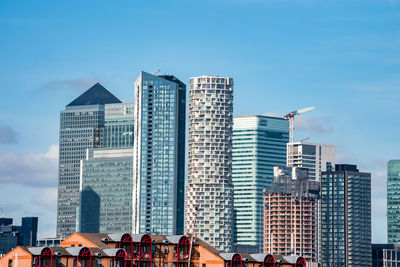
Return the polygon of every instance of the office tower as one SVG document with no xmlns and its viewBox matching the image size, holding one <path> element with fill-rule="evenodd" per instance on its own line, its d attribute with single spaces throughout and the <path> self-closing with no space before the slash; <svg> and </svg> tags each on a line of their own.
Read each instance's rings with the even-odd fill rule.
<svg viewBox="0 0 400 267">
<path fill-rule="evenodd" d="M 134 137 L 134 183 L 133 212 L 134 224 L 133 233 L 143 233 L 150 232 L 154 234 L 170 235 L 183 233 L 184 209 L 185 130 L 186 86 L 174 76 L 170 75 L 156 76 L 142 71 L 135 83 L 135 103 L 134 112 L 135 116 Z"/>
<path fill-rule="evenodd" d="M 133 148 L 134 119 L 133 112 L 134 107 L 134 103 L 119 103 L 117 104 L 105 104 L 104 140 L 103 148 Z"/>
<path fill-rule="evenodd" d="M 359 172 L 356 165 L 339 164 L 335 166 L 335 170 L 328 170 L 322 173 L 321 186 L 322 190 L 321 195 L 322 209 L 321 213 L 322 223 L 321 240 L 322 252 L 321 256 L 322 266 L 330 267 L 343 266 L 351 267 L 360 266 L 371 266 L 371 174 L 367 173 Z"/>
<path fill-rule="evenodd" d="M 308 173 L 308 169 L 295 167 L 275 167 L 274 169 L 274 178 L 269 188 L 264 190 L 264 220 L 265 224 L 264 235 L 264 252 L 270 254 L 277 254 L 291 256 L 301 256 L 305 258 L 307 262 L 312 262 L 317 263 L 318 250 L 317 235 L 317 203 L 320 196 L 320 182 L 309 180 Z"/>
<path fill-rule="evenodd" d="M 119 103 L 121 102 L 99 83 L 97 83 L 66 106 L 65 110 L 60 113 L 59 169 L 58 194 L 57 227 L 57 236 L 64 237 L 76 231 L 77 210 L 79 205 L 80 173 L 80 161 L 86 157 L 86 148 L 98 148 L 102 147 L 103 140 L 104 120 L 104 105 L 111 103 Z"/>
<path fill-rule="evenodd" d="M 390 160 L 387 164 L 387 212 L 388 216 L 387 220 L 388 228 L 388 243 L 392 244 L 400 242 L 400 203 L 398 200 L 400 197 L 400 160 Z"/>
<path fill-rule="evenodd" d="M 387 254 L 391 255 L 390 251 L 391 252 L 390 250 L 394 250 L 395 248 L 394 244 L 372 244 L 372 267 L 394 266 L 396 266 L 395 264 L 389 265 L 388 265 L 387 261 L 388 259 Z M 393 254 L 396 255 L 396 252 L 399 252 L 398 257 L 394 257 L 392 258 L 397 258 L 400 262 L 400 251 L 397 251 Z M 389 249 L 389 253 L 387 253 L 388 251 Z"/>
<path fill-rule="evenodd" d="M 263 251 L 263 189 L 267 189 L 273 178 L 273 170 L 274 166 L 286 166 L 286 143 L 288 142 L 289 124 L 288 120 L 276 117 L 260 116 L 234 116 L 233 121 L 232 178 L 234 191 L 235 233 L 235 240 L 237 251 L 259 252 Z"/>
<path fill-rule="evenodd" d="M 321 173 L 327 169 L 327 164 L 334 166 L 335 163 L 334 158 L 334 146 L 332 145 L 319 144 L 302 142 L 295 142 L 293 143 L 287 143 L 287 166 L 292 167 L 300 167 L 309 169 L 309 176 L 311 180 L 320 181 Z"/>
<path fill-rule="evenodd" d="M 132 204 L 133 182 L 133 152 L 132 148 L 120 149 L 110 149 L 96 149 L 89 151 L 86 159 L 81 161 L 81 191 L 79 225 L 80 232 L 89 233 L 109 233 L 132 232 Z"/>
<path fill-rule="evenodd" d="M 23 237 L 23 245 L 26 246 L 35 246 L 37 241 L 38 221 L 38 217 L 22 217 L 22 224 L 20 230 L 21 234 Z"/>
<path fill-rule="evenodd" d="M 106 104 L 105 107 L 103 149 L 88 149 L 86 159 L 81 161 L 81 181 L 80 192 L 81 190 L 79 225 L 80 232 L 87 232 L 91 233 L 102 232 L 112 233 L 121 232 L 132 232 L 132 205 L 133 183 L 133 128 L 134 124 L 133 107 L 134 103 L 119 103 L 115 104 Z"/>
<path fill-rule="evenodd" d="M 88 149 L 86 159 L 81 161 L 81 189 L 79 225 L 80 232 L 87 232 L 91 233 L 102 232 L 112 233 L 132 231 L 132 205 L 133 183 L 133 128 L 134 124 L 133 107 L 134 103 L 119 103 L 115 104 L 106 104 L 105 107 L 103 149 Z"/>
<path fill-rule="evenodd" d="M 233 115 L 233 78 L 213 76 L 202 76 L 190 78 L 189 102 L 189 164 L 188 169 L 189 173 L 186 200 L 186 211 L 185 222 L 186 232 L 195 234 L 219 250 L 231 251 L 233 246 L 233 197 L 232 174 L 232 141 Z"/>
</svg>

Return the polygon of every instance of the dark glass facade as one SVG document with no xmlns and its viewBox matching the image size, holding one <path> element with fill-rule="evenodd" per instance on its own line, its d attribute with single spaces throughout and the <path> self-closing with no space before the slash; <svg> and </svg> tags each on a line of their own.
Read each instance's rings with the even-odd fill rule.
<svg viewBox="0 0 400 267">
<path fill-rule="evenodd" d="M 134 233 L 141 233 L 150 232 L 156 234 L 170 235 L 183 233 L 184 207 L 185 134 L 186 85 L 171 75 L 156 76 L 142 71 L 135 84 L 135 99 L 134 154 L 134 193 L 133 202 Z"/>
<path fill-rule="evenodd" d="M 371 266 L 371 174 L 359 172 L 355 165 L 349 165 L 341 164 L 335 166 L 335 170 L 329 170 L 322 173 L 321 188 L 321 206 L 322 229 L 321 234 L 322 266 L 328 267 L 345 266 L 349 267 L 364 266 Z"/>
<path fill-rule="evenodd" d="M 388 230 L 388 243 L 394 244 L 400 242 L 400 160 L 390 160 L 387 165 L 387 210 L 388 218 L 387 216 Z"/>
<path fill-rule="evenodd" d="M 21 234 L 23 237 L 23 245 L 26 246 L 35 246 L 37 241 L 38 221 L 38 217 L 23 217 L 22 219 Z"/>
<path fill-rule="evenodd" d="M 104 136 L 103 149 L 89 149 L 87 155 L 86 159 L 81 161 L 81 190 L 79 226 L 80 231 L 92 233 L 103 232 L 111 233 L 128 232 L 132 232 L 132 204 L 133 182 L 133 132 L 134 128 L 133 103 L 118 103 L 114 104 L 105 104 L 105 111 Z"/>
<path fill-rule="evenodd" d="M 104 149 L 94 150 L 87 159 L 82 161 L 80 213 L 80 231 L 88 233 L 107 233 L 132 232 L 132 203 L 133 181 L 133 166 L 132 148 L 129 149 Z"/>
</svg>

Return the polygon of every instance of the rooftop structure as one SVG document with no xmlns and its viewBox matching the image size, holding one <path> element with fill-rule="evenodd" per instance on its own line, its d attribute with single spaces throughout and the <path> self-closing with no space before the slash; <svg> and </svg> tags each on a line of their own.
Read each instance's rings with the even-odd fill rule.
<svg viewBox="0 0 400 267">
<path fill-rule="evenodd" d="M 97 81 L 97 83 L 87 90 L 74 100 L 66 106 L 68 107 L 77 106 L 98 105 L 102 105 L 112 103 L 121 103 L 121 101 L 112 94 L 105 88 L 99 83 Z"/>
</svg>

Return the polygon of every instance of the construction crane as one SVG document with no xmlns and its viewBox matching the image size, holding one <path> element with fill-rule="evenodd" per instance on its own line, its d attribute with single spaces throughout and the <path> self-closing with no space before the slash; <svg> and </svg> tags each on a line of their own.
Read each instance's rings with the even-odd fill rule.
<svg viewBox="0 0 400 267">
<path fill-rule="evenodd" d="M 306 108 L 291 112 L 285 115 L 284 114 L 284 118 L 289 119 L 289 143 L 293 143 L 294 141 L 294 120 L 295 116 L 297 116 L 309 111 L 313 110 L 316 107 L 312 106 L 314 107 L 310 107 Z"/>
<path fill-rule="evenodd" d="M 152 75 L 156 75 L 159 71 L 160 73 L 160 69 L 157 69 L 156 71 L 152 73 Z"/>
<path fill-rule="evenodd" d="M 0 218 L 4 218 L 6 216 L 6 212 L 0 207 Z"/>
</svg>

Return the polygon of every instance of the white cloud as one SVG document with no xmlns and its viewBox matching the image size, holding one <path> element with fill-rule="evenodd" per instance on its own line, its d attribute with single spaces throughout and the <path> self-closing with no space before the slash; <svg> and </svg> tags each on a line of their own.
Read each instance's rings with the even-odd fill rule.
<svg viewBox="0 0 400 267">
<path fill-rule="evenodd" d="M 50 212 L 56 212 L 57 202 L 57 194 L 58 190 L 57 187 L 52 187 L 50 188 L 44 188 L 39 191 L 32 199 L 32 203 L 40 207 L 45 209 Z"/>
<path fill-rule="evenodd" d="M 299 116 L 295 118 L 295 131 L 311 132 L 312 133 L 323 134 L 332 133 L 333 129 L 331 125 L 329 125 L 330 119 L 331 118 L 325 117 L 315 117 L 303 116 Z"/>
<path fill-rule="evenodd" d="M 58 170 L 57 172 L 58 164 L 58 145 L 54 144 L 48 148 L 47 152 L 38 154 L 31 154 L 23 155 L 1 151 L 0 152 L 0 183 L 8 183 L 21 184 L 39 187 L 47 186 L 46 187 L 54 186 L 57 184 Z"/>
</svg>

